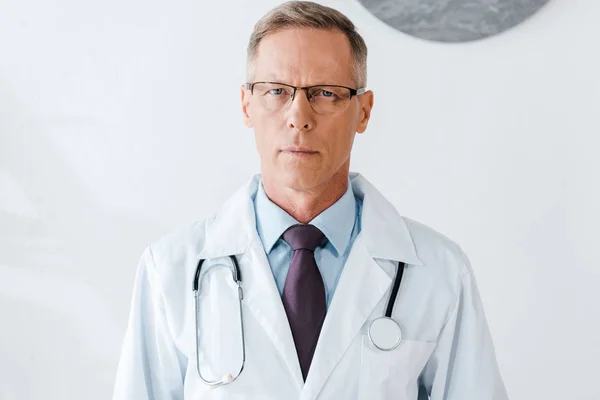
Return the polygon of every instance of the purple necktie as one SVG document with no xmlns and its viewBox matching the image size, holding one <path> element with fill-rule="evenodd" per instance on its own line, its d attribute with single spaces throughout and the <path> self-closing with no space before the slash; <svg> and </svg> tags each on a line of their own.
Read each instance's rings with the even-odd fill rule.
<svg viewBox="0 0 600 400">
<path fill-rule="evenodd" d="M 322 242 L 324 235 L 319 229 L 312 225 L 293 225 L 283 233 L 283 240 L 290 245 L 293 251 L 289 269 L 285 281 L 282 297 L 283 304 L 288 318 L 304 380 L 307 376 L 326 312 L 326 303 L 324 283 L 315 261 L 314 254 L 315 248 Z"/>
</svg>

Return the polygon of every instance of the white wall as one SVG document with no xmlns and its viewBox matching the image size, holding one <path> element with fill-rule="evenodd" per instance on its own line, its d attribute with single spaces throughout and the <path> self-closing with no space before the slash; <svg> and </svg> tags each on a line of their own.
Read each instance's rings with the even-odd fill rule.
<svg viewBox="0 0 600 400">
<path fill-rule="evenodd" d="M 112 0 L 85 2 L 73 0 L 0 0 L 0 399 L 99 400 L 109 399 L 127 316 L 135 268 L 144 246 L 168 231 L 208 214 L 259 168 L 251 132 L 242 126 L 239 108 L 239 85 L 244 79 L 245 44 L 255 20 L 278 2 L 273 0 L 227 2 Z M 356 140 L 352 167 L 373 181 L 406 215 L 430 225 L 459 242 L 468 253 L 475 268 L 506 384 L 513 400 L 599 400 L 600 347 L 600 255 L 598 251 L 600 108 L 599 2 L 595 0 L 554 0 L 530 21 L 498 37 L 470 44 L 448 45 L 426 42 L 398 33 L 369 15 L 356 1 L 326 1 L 355 20 L 370 46 L 369 85 L 377 94 L 371 128 Z"/>
</svg>

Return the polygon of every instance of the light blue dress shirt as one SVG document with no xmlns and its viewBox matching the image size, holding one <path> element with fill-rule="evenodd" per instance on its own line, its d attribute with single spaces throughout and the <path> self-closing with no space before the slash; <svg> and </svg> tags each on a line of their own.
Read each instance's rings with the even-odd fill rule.
<svg viewBox="0 0 600 400">
<path fill-rule="evenodd" d="M 356 199 L 349 180 L 347 190 L 340 199 L 309 222 L 323 232 L 327 240 L 325 245 L 315 250 L 315 260 L 323 279 L 326 293 L 326 306 L 329 307 L 332 298 L 340 276 L 347 259 L 354 240 L 360 231 L 360 214 L 362 206 L 360 200 Z M 261 179 L 254 201 L 257 231 L 261 240 L 280 294 L 282 294 L 292 254 L 292 248 L 280 237 L 290 226 L 300 223 L 270 200 L 264 190 Z"/>
</svg>

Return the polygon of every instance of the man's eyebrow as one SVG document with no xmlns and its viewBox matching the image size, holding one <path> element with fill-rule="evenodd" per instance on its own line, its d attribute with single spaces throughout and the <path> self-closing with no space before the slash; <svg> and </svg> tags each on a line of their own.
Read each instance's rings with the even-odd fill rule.
<svg viewBox="0 0 600 400">
<path fill-rule="evenodd" d="M 322 79 L 314 80 L 314 82 L 306 85 L 302 85 L 303 87 L 314 86 L 328 86 L 326 85 L 335 86 L 354 87 L 351 85 L 345 84 L 335 78 L 329 79 Z M 288 81 L 281 79 L 275 78 L 277 77 L 267 75 L 265 78 L 258 79 L 256 78 L 253 79 L 253 82 L 271 82 L 285 84 L 292 86 L 297 86 Z"/>
</svg>

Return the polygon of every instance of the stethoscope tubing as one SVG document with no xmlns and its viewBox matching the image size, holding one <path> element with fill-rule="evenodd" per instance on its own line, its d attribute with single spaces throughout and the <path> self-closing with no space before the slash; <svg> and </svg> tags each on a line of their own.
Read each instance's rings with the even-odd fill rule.
<svg viewBox="0 0 600 400">
<path fill-rule="evenodd" d="M 204 378 L 200 370 L 200 360 L 199 353 L 200 345 L 199 338 L 200 334 L 199 315 L 199 290 L 201 286 L 201 268 L 206 259 L 200 259 L 198 263 L 194 277 L 193 285 L 194 297 L 195 318 L 196 358 L 196 367 L 198 376 L 202 382 L 213 387 L 230 384 L 237 379 L 245 367 L 246 355 L 245 333 L 244 329 L 242 303 L 243 297 L 243 290 L 241 284 L 241 274 L 238 262 L 235 256 L 231 254 L 230 258 L 232 266 L 231 270 L 233 279 L 237 286 L 238 290 L 239 316 L 242 344 L 242 362 L 239 369 L 235 375 L 228 374 L 218 380 L 211 380 Z"/>
<path fill-rule="evenodd" d="M 199 291 L 201 284 L 201 274 L 202 266 L 206 259 L 200 259 L 195 272 L 193 283 L 193 289 L 195 301 L 196 356 L 196 367 L 199 378 L 206 384 L 210 386 L 217 386 L 229 384 L 239 377 L 245 366 L 246 354 L 245 334 L 244 329 L 242 310 L 243 291 L 241 285 L 242 277 L 238 261 L 234 255 L 230 255 L 232 277 L 238 288 L 238 293 L 240 320 L 240 328 L 242 340 L 242 363 L 238 372 L 233 376 L 229 374 L 218 380 L 209 380 L 203 377 L 200 371 L 199 348 L 200 350 L 199 335 L 200 330 L 199 321 Z M 404 262 L 398 262 L 398 265 L 386 307 L 385 316 L 378 318 L 371 323 L 368 330 L 368 335 L 369 339 L 374 346 L 380 350 L 387 351 L 395 349 L 399 344 L 401 340 L 401 329 L 398 323 L 391 318 L 394 306 L 399 290 L 402 279 L 405 266 Z M 371 332 L 371 328 L 374 322 L 381 318 L 391 319 L 398 327 L 399 332 L 398 339 L 392 348 L 385 348 L 378 345 L 373 339 Z"/>
</svg>

